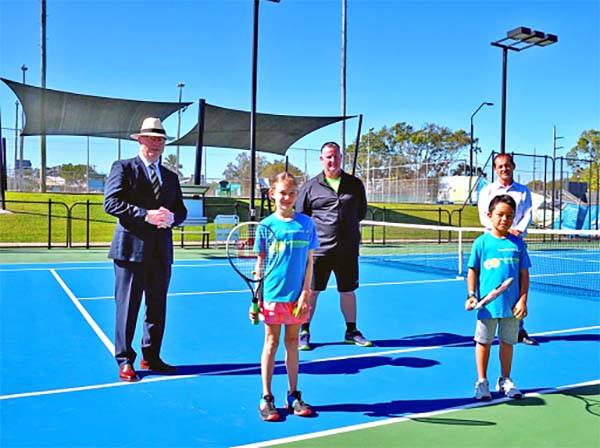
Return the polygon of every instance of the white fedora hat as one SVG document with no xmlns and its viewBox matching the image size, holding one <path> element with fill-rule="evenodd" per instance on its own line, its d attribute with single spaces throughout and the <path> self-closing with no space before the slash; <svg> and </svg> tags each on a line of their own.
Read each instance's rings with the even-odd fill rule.
<svg viewBox="0 0 600 448">
<path fill-rule="evenodd" d="M 166 133 L 159 118 L 149 117 L 144 119 L 139 133 L 133 134 L 130 137 L 137 140 L 141 136 L 150 136 L 161 137 L 165 139 L 165 140 L 169 138 Z"/>
</svg>

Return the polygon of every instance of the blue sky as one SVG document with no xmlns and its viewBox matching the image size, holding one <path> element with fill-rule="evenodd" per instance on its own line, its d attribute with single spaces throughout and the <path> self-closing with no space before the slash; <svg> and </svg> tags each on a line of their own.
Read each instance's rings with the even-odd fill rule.
<svg viewBox="0 0 600 448">
<path fill-rule="evenodd" d="M 418 128 L 427 122 L 469 132 L 470 116 L 484 100 L 496 105 L 484 108 L 475 116 L 475 132 L 485 157 L 500 145 L 502 51 L 489 43 L 505 36 L 507 31 L 521 25 L 558 35 L 558 44 L 508 54 L 507 151 L 552 154 L 552 128 L 556 125 L 562 154 L 575 145 L 582 131 L 600 127 L 600 0 L 459 1 L 347 0 L 347 114 L 363 114 L 363 132 L 404 121 Z M 183 101 L 198 101 L 201 97 L 211 104 L 250 111 L 252 28 L 253 0 L 121 0 L 117 1 L 47 0 L 47 88 L 100 96 L 161 101 L 178 101 L 177 81 L 185 82 Z M 341 0 L 283 0 L 279 3 L 260 1 L 259 67 L 257 108 L 259 112 L 302 115 L 340 115 Z M 27 64 L 26 83 L 40 86 L 40 0 L 0 0 L 0 76 L 21 81 L 21 65 Z M 326 140 L 340 140 L 340 125 L 332 125 L 295 143 L 289 153 L 291 162 L 315 175 L 320 167 L 316 150 Z M 48 137 L 48 166 L 64 163 L 86 163 L 86 139 L 79 137 Z M 0 88 L 3 134 L 7 139 L 9 160 L 14 154 L 14 128 L 16 96 L 3 83 Z M 100 172 L 107 172 L 118 151 L 115 140 L 92 138 L 89 162 Z M 207 177 L 219 178 L 228 161 L 233 161 L 238 151 L 208 148 Z M 25 138 L 25 157 L 39 167 L 39 137 Z M 196 123 L 197 103 L 182 114 L 182 135 Z M 181 158 L 186 175 L 193 171 L 194 148 L 181 148 Z M 122 157 L 130 157 L 138 152 L 134 141 L 122 144 Z M 358 119 L 347 123 L 347 143 L 356 137 Z M 168 133 L 176 136 L 177 120 L 176 113 L 165 122 Z"/>
</svg>

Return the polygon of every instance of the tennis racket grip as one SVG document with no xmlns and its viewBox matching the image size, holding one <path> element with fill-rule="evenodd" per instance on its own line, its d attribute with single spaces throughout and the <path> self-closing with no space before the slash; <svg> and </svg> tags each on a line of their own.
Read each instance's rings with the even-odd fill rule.
<svg viewBox="0 0 600 448">
<path fill-rule="evenodd" d="M 256 317 L 252 320 L 252 324 L 256 326 L 259 322 L 258 314 L 259 312 L 259 307 L 258 302 L 257 300 L 253 300 L 252 303 L 252 310 L 254 314 Z"/>
</svg>

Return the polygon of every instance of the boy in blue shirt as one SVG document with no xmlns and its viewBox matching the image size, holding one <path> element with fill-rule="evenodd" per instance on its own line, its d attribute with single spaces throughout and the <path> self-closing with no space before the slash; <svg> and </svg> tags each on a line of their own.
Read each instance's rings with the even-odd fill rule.
<svg viewBox="0 0 600 448">
<path fill-rule="evenodd" d="M 285 363 L 288 375 L 288 389 L 286 407 L 296 415 L 309 417 L 313 413 L 311 407 L 302 400 L 301 394 L 297 387 L 299 364 L 298 346 L 300 325 L 309 319 L 309 305 L 308 301 L 313 267 L 312 251 L 320 245 L 314 225 L 309 216 L 295 212 L 294 206 L 298 192 L 297 182 L 291 174 L 284 172 L 276 176 L 270 184 L 270 194 L 275 204 L 275 212 L 260 222 L 263 225 L 269 227 L 275 234 L 279 242 L 276 250 L 280 251 L 276 265 L 264 281 L 262 299 L 259 303 L 259 311 L 265 326 L 265 337 L 261 359 L 262 397 L 259 404 L 259 416 L 266 421 L 277 421 L 279 417 L 271 388 L 276 353 L 278 348 L 281 332 L 281 326 L 285 326 L 284 344 L 286 351 Z M 250 319 L 254 320 L 258 317 L 250 306 Z M 260 264 L 261 253 L 257 249 Z"/>
<path fill-rule="evenodd" d="M 476 330 L 474 339 L 476 343 L 476 363 L 478 378 L 475 387 L 475 395 L 478 400 L 491 400 L 487 371 L 491 348 L 497 328 L 500 347 L 501 376 L 498 381 L 495 389 L 510 398 L 520 399 L 522 395 L 510 378 L 514 344 L 518 341 L 519 319 L 523 319 L 527 314 L 527 300 L 529 284 L 529 270 L 531 264 L 524 241 L 509 232 L 515 215 L 516 203 L 511 196 L 504 194 L 493 198 L 488 209 L 488 216 L 492 224 L 492 230 L 477 238 L 473 245 L 468 265 L 467 283 L 469 292 L 465 305 L 466 310 L 471 310 L 477 305 L 478 297 L 482 298 L 504 281 L 510 277 L 514 278 L 513 284 L 496 299 L 478 311 Z"/>
</svg>

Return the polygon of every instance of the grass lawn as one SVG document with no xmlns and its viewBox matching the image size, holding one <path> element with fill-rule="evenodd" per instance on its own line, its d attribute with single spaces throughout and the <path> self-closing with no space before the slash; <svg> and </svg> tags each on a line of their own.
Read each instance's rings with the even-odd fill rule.
<svg viewBox="0 0 600 448">
<path fill-rule="evenodd" d="M 70 237 L 72 245 L 85 245 L 88 240 L 92 244 L 108 244 L 111 240 L 116 220 L 104 212 L 102 203 L 104 197 L 100 194 L 22 193 L 8 191 L 6 195 L 6 213 L 0 213 L 0 243 L 5 245 L 18 244 L 47 244 L 49 235 L 53 246 L 68 246 Z M 371 203 L 366 219 L 407 223 L 436 224 L 440 222 L 457 226 L 479 226 L 476 207 L 467 206 L 463 210 L 461 205 L 415 204 L 410 203 L 396 204 Z M 207 230 L 213 231 L 212 221 L 217 214 L 238 214 L 243 222 L 246 218 L 249 200 L 217 197 L 205 198 L 205 212 L 210 221 Z"/>
</svg>

